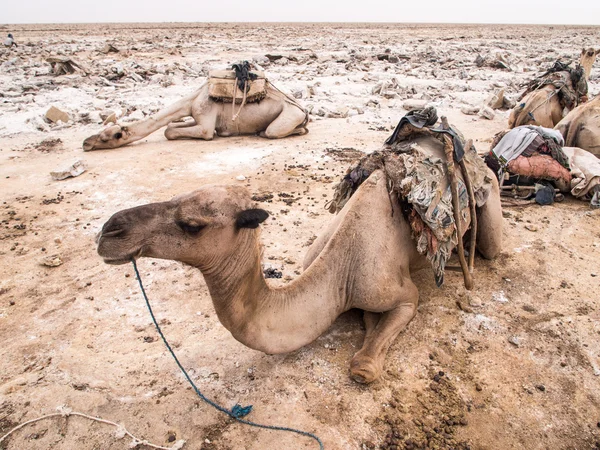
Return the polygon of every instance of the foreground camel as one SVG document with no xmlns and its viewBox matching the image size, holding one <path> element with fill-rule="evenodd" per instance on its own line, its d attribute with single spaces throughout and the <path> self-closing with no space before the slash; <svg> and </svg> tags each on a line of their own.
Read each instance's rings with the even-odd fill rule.
<svg viewBox="0 0 600 450">
<path fill-rule="evenodd" d="M 523 125 L 537 125 L 548 128 L 552 128 L 562 120 L 563 116 L 563 107 L 560 103 L 557 88 L 551 84 L 547 84 L 541 88 L 530 93 L 511 111 L 508 122 L 509 128 L 513 128 Z M 583 69 L 585 80 L 589 80 L 591 74 L 592 66 L 600 50 L 595 50 L 592 48 L 584 49 L 581 54 L 579 63 Z"/>
<path fill-rule="evenodd" d="M 197 91 L 161 111 L 142 120 L 126 125 L 117 125 L 109 126 L 100 133 L 89 137 L 83 141 L 83 151 L 117 148 L 141 139 L 161 128 L 167 126 L 164 134 L 167 139 L 195 139 L 212 140 L 215 135 L 225 137 L 259 133 L 264 138 L 281 138 L 296 134 L 301 135 L 307 133 L 308 114 L 299 104 L 267 82 L 267 96 L 259 102 L 245 104 L 236 120 L 233 119 L 231 103 L 217 102 L 208 97 L 209 88 L 207 82 Z M 175 122 L 190 115 L 195 120 L 182 122 Z"/>
<path fill-rule="evenodd" d="M 251 348 L 270 354 L 291 352 L 310 343 L 327 330 L 339 315 L 352 308 L 364 309 L 366 330 L 363 346 L 353 357 L 350 366 L 351 375 L 357 382 L 370 383 L 380 376 L 389 346 L 416 314 L 419 293 L 411 278 L 411 272 L 429 265 L 424 257 L 419 254 L 399 202 L 389 197 L 384 174 L 378 169 L 363 183 L 322 235 L 313 243 L 304 261 L 305 272 L 285 287 L 272 287 L 265 281 L 261 265 L 262 254 L 258 226 L 269 216 L 266 211 L 256 208 L 247 190 L 239 186 L 211 185 L 165 202 L 148 204 L 117 212 L 107 221 L 98 237 L 98 252 L 108 264 L 125 264 L 132 258 L 148 257 L 175 260 L 197 267 L 203 274 L 219 319 L 238 341 Z M 489 200 L 478 211 L 478 249 L 485 258 L 493 258 L 501 251 L 502 219 L 499 191 L 496 177 L 488 170 L 494 185 Z M 436 147 L 436 154 L 443 153 L 442 144 L 431 138 L 417 140 L 421 146 Z"/>
<path fill-rule="evenodd" d="M 565 140 L 565 146 L 570 147 L 577 147 L 589 151 L 600 159 L 600 94 L 592 100 L 584 104 L 577 107 L 566 116 L 556 125 L 555 129 L 561 132 Z"/>
</svg>

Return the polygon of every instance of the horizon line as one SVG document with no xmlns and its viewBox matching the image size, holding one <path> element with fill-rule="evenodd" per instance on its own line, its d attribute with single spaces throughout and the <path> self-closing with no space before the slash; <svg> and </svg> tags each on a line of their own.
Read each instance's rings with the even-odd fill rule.
<svg viewBox="0 0 600 450">
<path fill-rule="evenodd" d="M 13 25 L 112 25 L 121 25 L 128 24 L 135 25 L 150 24 L 154 25 L 161 24 L 229 24 L 231 23 L 242 24 L 340 24 L 357 25 L 362 24 L 367 25 L 371 24 L 384 25 L 474 25 L 521 26 L 551 26 L 568 27 L 572 26 L 581 27 L 600 27 L 600 24 L 572 23 L 546 23 L 516 22 L 512 23 L 504 22 L 430 22 L 422 21 L 400 22 L 376 21 L 263 21 L 239 21 L 235 20 L 227 21 L 184 21 L 174 20 L 172 21 L 151 21 L 135 22 L 137 21 L 91 22 L 68 21 L 62 22 L 12 22 L 0 23 L 1 28 Z"/>
</svg>

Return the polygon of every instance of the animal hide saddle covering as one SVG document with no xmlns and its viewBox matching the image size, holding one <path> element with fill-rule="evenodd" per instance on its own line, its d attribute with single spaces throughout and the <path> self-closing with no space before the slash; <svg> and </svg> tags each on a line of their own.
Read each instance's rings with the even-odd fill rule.
<svg viewBox="0 0 600 450">
<path fill-rule="evenodd" d="M 209 90 L 209 96 L 212 100 L 227 103 L 232 103 L 235 96 L 235 104 L 241 104 L 243 100 L 244 94 L 243 89 L 238 88 L 235 70 L 222 70 L 218 71 L 211 71 L 208 78 Z M 267 96 L 267 81 L 263 72 L 255 71 L 250 73 L 257 77 L 247 81 L 246 94 L 246 103 L 259 102 Z"/>
<path fill-rule="evenodd" d="M 425 255 L 433 268 L 437 286 L 443 283 L 445 265 L 458 241 L 452 203 L 452 197 L 445 159 L 431 154 L 412 136 L 405 136 L 387 148 L 364 156 L 357 164 L 349 168 L 344 178 L 336 185 L 334 196 L 327 206 L 331 213 L 338 213 L 364 180 L 376 170 L 382 170 L 386 175 L 389 194 L 397 198 L 406 219 L 410 224 L 414 241 L 420 254 Z M 477 206 L 482 206 L 487 201 L 492 185 L 484 162 L 477 154 L 475 149 L 472 145 L 464 154 L 465 163 L 474 190 Z M 471 221 L 466 185 L 460 175 L 458 181 L 459 204 L 463 230 L 467 230 Z"/>
</svg>

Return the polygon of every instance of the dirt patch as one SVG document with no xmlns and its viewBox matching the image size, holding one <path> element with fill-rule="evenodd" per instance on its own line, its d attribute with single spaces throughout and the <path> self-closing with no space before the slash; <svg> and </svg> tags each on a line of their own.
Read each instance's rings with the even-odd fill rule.
<svg viewBox="0 0 600 450">
<path fill-rule="evenodd" d="M 363 151 L 355 149 L 350 147 L 351 148 L 343 148 L 339 149 L 329 148 L 325 149 L 325 153 L 331 156 L 335 160 L 337 161 L 350 163 L 358 160 L 364 157 L 366 153 Z"/>
<path fill-rule="evenodd" d="M 50 139 L 45 139 L 39 143 L 33 146 L 35 149 L 43 153 L 47 153 L 55 150 L 61 148 L 63 143 L 60 138 L 48 138 Z"/>
</svg>

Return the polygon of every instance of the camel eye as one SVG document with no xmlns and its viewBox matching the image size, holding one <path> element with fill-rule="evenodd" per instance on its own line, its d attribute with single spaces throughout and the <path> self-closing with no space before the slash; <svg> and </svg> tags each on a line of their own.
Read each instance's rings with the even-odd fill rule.
<svg viewBox="0 0 600 450">
<path fill-rule="evenodd" d="M 206 226 L 204 225 L 191 225 L 187 223 L 178 220 L 177 224 L 184 232 L 193 235 L 197 234 Z"/>
<path fill-rule="evenodd" d="M 113 137 L 116 139 L 121 139 L 123 135 L 122 132 L 118 132 L 116 133 L 115 133 Z"/>
</svg>

